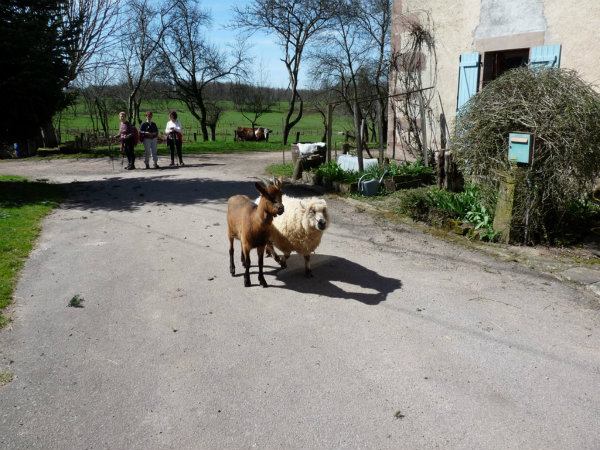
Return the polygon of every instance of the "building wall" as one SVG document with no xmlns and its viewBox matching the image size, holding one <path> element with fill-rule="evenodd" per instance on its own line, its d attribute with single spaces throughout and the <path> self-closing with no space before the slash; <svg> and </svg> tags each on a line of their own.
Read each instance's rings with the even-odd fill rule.
<svg viewBox="0 0 600 450">
<path fill-rule="evenodd" d="M 436 0 L 394 0 L 394 24 L 392 28 L 392 50 L 401 48 L 403 28 L 400 24 L 408 17 L 417 17 L 427 12 L 433 20 L 438 64 L 436 88 L 441 99 L 434 107 L 434 116 L 438 117 L 443 108 L 451 130 L 456 113 L 458 87 L 459 57 L 464 53 L 514 49 L 545 45 L 562 44 L 560 67 L 576 70 L 585 81 L 596 85 L 596 89 L 600 90 L 600 0 L 581 0 L 575 3 L 561 0 L 450 0 L 443 2 Z M 394 113 L 389 112 L 388 154 L 391 150 L 394 128 L 393 121 Z M 440 129 L 428 130 L 429 138 L 439 138 Z"/>
</svg>

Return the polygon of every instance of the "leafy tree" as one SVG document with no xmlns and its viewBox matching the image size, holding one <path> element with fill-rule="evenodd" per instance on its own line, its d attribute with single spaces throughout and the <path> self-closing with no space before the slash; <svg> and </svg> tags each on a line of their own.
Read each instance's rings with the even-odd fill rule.
<svg viewBox="0 0 600 450">
<path fill-rule="evenodd" d="M 0 59 L 3 64 L 0 82 L 0 128 L 0 140 L 7 142 L 21 142 L 39 135 L 41 124 L 50 123 L 54 114 L 65 106 L 67 99 L 63 88 L 68 78 L 68 65 L 66 61 L 66 50 L 76 37 L 80 29 L 78 23 L 73 24 L 72 28 L 66 29 L 62 27 L 62 16 L 66 7 L 66 0 L 6 0 L 0 10 Z"/>
</svg>

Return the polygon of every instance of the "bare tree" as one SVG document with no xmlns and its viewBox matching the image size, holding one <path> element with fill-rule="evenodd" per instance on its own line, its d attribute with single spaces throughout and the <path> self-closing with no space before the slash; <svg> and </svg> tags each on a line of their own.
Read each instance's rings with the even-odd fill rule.
<svg viewBox="0 0 600 450">
<path fill-rule="evenodd" d="M 116 19 L 119 11 L 118 0 L 68 0 L 63 11 L 60 32 L 64 36 L 69 36 L 63 40 L 65 60 L 67 64 L 67 73 L 64 79 L 62 89 L 67 92 L 74 81 L 87 70 L 100 63 L 99 55 L 103 55 L 114 43 L 114 32 L 116 24 Z M 53 122 L 50 120 L 41 126 L 40 132 L 45 147 L 56 147 L 58 143 L 56 132 Z"/>
<path fill-rule="evenodd" d="M 354 117 L 354 133 L 357 140 L 362 140 L 358 143 L 359 153 L 359 167 L 362 171 L 362 156 L 361 152 L 363 141 L 361 137 L 366 137 L 361 133 L 363 120 L 365 116 L 364 109 L 365 103 L 360 102 L 365 93 L 361 89 L 359 78 L 360 73 L 364 72 L 370 63 L 370 43 L 368 39 L 362 39 L 360 25 L 356 18 L 359 11 L 360 3 L 349 0 L 339 0 L 334 3 L 337 13 L 331 25 L 330 31 L 319 38 L 320 44 L 318 50 L 311 52 L 311 59 L 314 63 L 312 72 L 313 78 L 332 87 Z"/>
<path fill-rule="evenodd" d="M 68 0 L 62 26 L 67 29 L 78 28 L 80 32 L 75 40 L 67 42 L 67 57 L 69 65 L 69 72 L 68 83 L 75 81 L 80 74 L 101 64 L 105 64 L 106 60 L 98 57 L 106 54 L 114 45 L 116 38 L 117 17 L 119 13 L 119 0 Z"/>
<path fill-rule="evenodd" d="M 80 85 L 79 91 L 85 103 L 86 109 L 92 123 L 92 128 L 94 133 L 103 136 L 106 140 L 111 133 L 109 129 L 109 116 L 122 109 L 123 106 L 117 98 L 114 85 L 114 73 L 109 67 L 101 66 L 96 66 L 93 71 L 87 71 L 79 77 L 77 81 Z"/>
<path fill-rule="evenodd" d="M 377 98 L 376 102 L 379 103 L 379 110 L 383 115 L 387 110 L 387 101 L 389 93 L 388 87 L 389 59 L 391 34 L 392 0 L 357 0 L 361 3 L 358 9 L 356 18 L 359 23 L 359 27 L 365 39 L 367 39 L 371 42 L 370 51 L 372 60 L 368 70 L 369 74 L 368 80 Z M 383 131 L 383 136 L 387 136 L 387 120 L 382 118 Z M 372 135 L 375 129 L 374 120 L 370 120 L 373 125 Z M 369 113 L 373 117 L 373 108 L 370 108 Z"/>
<path fill-rule="evenodd" d="M 355 117 L 355 136 L 362 136 L 368 141 L 368 134 L 361 133 L 360 129 L 363 119 L 370 118 L 372 135 L 376 127 L 376 103 L 380 102 L 381 110 L 385 110 L 387 98 L 386 78 L 387 68 L 387 52 L 389 48 L 389 39 L 391 8 L 390 0 L 338 0 L 335 4 L 338 12 L 328 32 L 319 38 L 321 44 L 310 54 L 313 65 L 311 73 L 314 79 L 320 83 L 328 85 L 344 103 L 346 107 Z"/>
<path fill-rule="evenodd" d="M 210 140 L 215 142 L 216 138 L 216 127 L 221 116 L 224 111 L 224 107 L 216 100 L 205 100 L 206 116 L 206 124 L 210 131 Z"/>
<path fill-rule="evenodd" d="M 312 90 L 308 92 L 306 100 L 308 107 L 316 111 L 320 115 L 323 127 L 323 132 L 321 141 L 326 143 L 328 131 L 328 108 L 329 104 L 334 104 L 334 110 L 340 99 L 336 95 L 335 91 L 330 86 L 323 84 L 320 89 Z"/>
<path fill-rule="evenodd" d="M 274 104 L 273 91 L 265 85 L 265 68 L 261 62 L 258 69 L 257 81 L 247 83 L 243 83 L 239 82 L 233 85 L 231 91 L 233 98 L 234 107 L 241 113 L 244 118 L 250 122 L 253 130 L 256 126 L 258 119 L 264 114 L 270 111 Z"/>
<path fill-rule="evenodd" d="M 280 46 L 284 51 L 283 61 L 288 71 L 290 92 L 289 103 L 289 108 L 284 120 L 283 145 L 287 144 L 288 137 L 291 130 L 301 119 L 303 114 L 303 101 L 298 90 L 298 79 L 303 53 L 310 40 L 327 26 L 336 12 L 327 0 L 253 0 L 249 6 L 233 8 L 236 18 L 236 26 L 252 32 L 262 30 L 276 35 Z M 299 107 L 296 113 L 296 103 Z M 292 119 L 293 114 L 297 115 Z"/>
<path fill-rule="evenodd" d="M 125 14 L 122 27 L 121 51 L 125 80 L 128 88 L 127 107 L 128 120 L 141 122 L 140 113 L 140 106 L 145 88 L 153 81 L 156 75 L 158 62 L 157 51 L 169 25 L 170 13 L 178 5 L 178 0 L 162 5 L 150 0 L 127 0 Z"/>
<path fill-rule="evenodd" d="M 170 26 L 161 45 L 161 65 L 165 70 L 162 75 L 164 79 L 170 81 L 174 86 L 174 93 L 176 97 L 185 103 L 189 111 L 200 123 L 204 142 L 209 140 L 208 129 L 208 115 L 206 91 L 215 81 L 228 77 L 235 77 L 243 74 L 243 64 L 244 44 L 240 41 L 237 46 L 233 48 L 230 55 L 209 43 L 202 32 L 210 23 L 210 13 L 200 8 L 197 2 L 193 0 L 180 0 L 170 14 Z"/>
</svg>

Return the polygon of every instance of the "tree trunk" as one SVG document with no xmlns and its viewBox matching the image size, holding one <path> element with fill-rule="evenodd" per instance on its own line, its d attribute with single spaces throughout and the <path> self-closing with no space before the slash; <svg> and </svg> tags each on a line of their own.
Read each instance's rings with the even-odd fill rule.
<svg viewBox="0 0 600 450">
<path fill-rule="evenodd" d="M 54 126 L 51 121 L 41 126 L 40 131 L 41 136 L 43 143 L 44 148 L 54 148 L 58 146 L 58 142 Z"/>
</svg>

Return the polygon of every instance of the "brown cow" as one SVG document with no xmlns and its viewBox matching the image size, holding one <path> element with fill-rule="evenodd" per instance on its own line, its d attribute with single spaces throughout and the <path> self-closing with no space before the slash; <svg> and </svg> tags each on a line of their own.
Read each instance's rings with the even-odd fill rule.
<svg viewBox="0 0 600 450">
<path fill-rule="evenodd" d="M 234 141 L 261 141 L 263 140 L 268 141 L 269 133 L 273 131 L 269 129 L 261 127 L 256 128 L 242 127 L 238 127 L 234 134 Z"/>
</svg>

